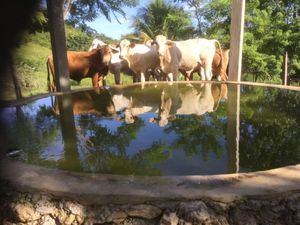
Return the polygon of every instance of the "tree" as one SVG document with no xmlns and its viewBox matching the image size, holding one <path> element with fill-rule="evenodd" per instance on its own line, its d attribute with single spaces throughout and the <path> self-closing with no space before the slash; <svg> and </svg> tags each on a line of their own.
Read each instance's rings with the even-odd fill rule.
<svg viewBox="0 0 300 225">
<path fill-rule="evenodd" d="M 111 13 L 118 21 L 118 14 L 124 17 L 125 17 L 124 7 L 128 6 L 129 7 L 135 7 L 138 2 L 138 0 L 113 0 L 115 1 L 107 0 L 74 0 L 71 7 L 70 8 L 69 13 L 69 17 L 67 20 L 74 25 L 82 26 L 86 26 L 85 22 L 88 21 L 92 21 L 101 15 L 104 15 L 110 22 L 111 20 Z"/>
<path fill-rule="evenodd" d="M 203 36 L 205 35 L 204 28 L 206 24 L 206 22 L 204 19 L 204 14 L 205 7 L 207 0 L 174 0 L 174 2 L 180 2 L 187 5 L 192 13 L 197 22 L 196 29 L 196 34 L 199 36 Z"/>
<path fill-rule="evenodd" d="M 194 31 L 193 30 L 192 24 L 189 18 L 189 14 L 183 11 L 183 9 L 167 3 L 163 0 L 155 0 L 146 6 L 139 9 L 137 14 L 134 20 L 132 25 L 137 33 L 143 32 L 153 39 L 156 35 L 161 34 L 165 35 L 169 38 L 174 39 L 184 38 L 193 35 Z"/>
</svg>

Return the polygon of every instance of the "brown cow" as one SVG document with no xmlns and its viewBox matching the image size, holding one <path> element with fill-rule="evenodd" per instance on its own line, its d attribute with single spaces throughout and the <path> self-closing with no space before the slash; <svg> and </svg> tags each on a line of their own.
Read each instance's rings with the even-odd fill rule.
<svg viewBox="0 0 300 225">
<path fill-rule="evenodd" d="M 95 50 L 88 52 L 83 51 L 81 52 L 71 51 L 67 51 L 67 56 L 69 71 L 70 79 L 80 82 L 83 79 L 88 77 L 92 78 L 92 83 L 93 87 L 99 87 L 99 81 L 104 80 L 105 76 L 107 75 L 110 62 L 112 55 L 112 49 L 107 45 Z M 53 57 L 54 56 L 50 55 L 47 60 L 48 84 L 48 90 L 52 92 L 56 90 L 55 87 L 55 81 L 54 70 Z M 49 70 L 51 71 L 53 81 L 51 84 Z"/>
<path fill-rule="evenodd" d="M 224 81 L 228 80 L 227 69 L 229 61 L 229 54 L 230 50 L 228 49 L 221 49 L 222 52 L 221 54 L 219 49 L 216 49 L 212 65 L 212 68 L 213 78 Z M 220 79 L 219 77 L 220 75 Z M 222 57 L 221 55 L 222 54 Z"/>
</svg>

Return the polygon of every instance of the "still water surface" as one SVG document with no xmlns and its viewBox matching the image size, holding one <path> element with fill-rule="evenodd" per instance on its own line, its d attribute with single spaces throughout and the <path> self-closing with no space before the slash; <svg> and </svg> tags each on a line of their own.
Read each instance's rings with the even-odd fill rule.
<svg viewBox="0 0 300 225">
<path fill-rule="evenodd" d="M 147 175 L 206 175 L 265 170 L 300 163 L 300 92 L 264 87 L 240 86 L 240 102 L 236 94 L 239 89 L 236 85 L 209 83 L 176 83 L 172 85 L 160 84 L 147 84 L 143 89 L 137 85 L 109 88 L 98 93 L 93 90 L 75 92 L 71 95 L 43 98 L 24 105 L 2 108 L 1 119 L 6 124 L 7 157 L 52 168 L 93 173 Z"/>
</svg>

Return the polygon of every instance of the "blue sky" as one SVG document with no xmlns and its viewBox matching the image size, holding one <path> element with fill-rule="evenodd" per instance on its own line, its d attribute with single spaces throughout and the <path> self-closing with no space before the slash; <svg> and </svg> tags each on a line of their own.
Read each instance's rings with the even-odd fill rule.
<svg viewBox="0 0 300 225">
<path fill-rule="evenodd" d="M 131 28 L 132 18 L 134 16 L 136 16 L 137 10 L 138 9 L 144 6 L 150 2 L 152 1 L 150 0 L 140 0 L 140 2 L 136 7 L 132 8 L 125 7 L 124 9 L 123 9 L 126 14 L 126 19 L 124 18 L 120 15 L 118 15 L 118 19 L 120 20 L 121 24 L 116 20 L 112 14 L 111 15 L 111 22 L 110 22 L 102 15 L 94 21 L 92 22 L 88 22 L 87 25 L 96 30 L 97 30 L 98 33 L 102 33 L 109 37 L 110 37 L 114 39 L 120 39 L 122 34 L 123 35 L 128 34 L 133 32 L 133 28 Z"/>
</svg>

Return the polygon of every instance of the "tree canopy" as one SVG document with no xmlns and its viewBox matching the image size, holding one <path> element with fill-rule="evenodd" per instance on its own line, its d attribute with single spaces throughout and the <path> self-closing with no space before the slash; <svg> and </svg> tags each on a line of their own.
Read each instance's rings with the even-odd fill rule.
<svg viewBox="0 0 300 225">
<path fill-rule="evenodd" d="M 169 3 L 164 0 L 155 0 L 144 7 L 140 8 L 137 13 L 133 20 L 133 24 L 132 25 L 137 33 L 143 32 L 153 39 L 156 35 L 161 34 L 165 35 L 172 39 L 182 39 L 187 38 L 193 35 L 194 31 L 191 21 L 189 18 L 189 14 L 181 8 L 176 6 Z"/>
<path fill-rule="evenodd" d="M 129 6 L 127 7 L 132 7 L 136 6 L 139 1 L 137 0 L 82 0 L 74 0 L 71 7 L 70 8 L 70 14 L 68 20 L 70 22 L 74 24 L 86 26 L 85 22 L 88 21 L 92 21 L 94 20 L 101 15 L 104 15 L 110 22 L 111 20 L 111 13 L 118 21 L 118 15 L 125 17 L 124 7 Z"/>
</svg>

